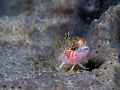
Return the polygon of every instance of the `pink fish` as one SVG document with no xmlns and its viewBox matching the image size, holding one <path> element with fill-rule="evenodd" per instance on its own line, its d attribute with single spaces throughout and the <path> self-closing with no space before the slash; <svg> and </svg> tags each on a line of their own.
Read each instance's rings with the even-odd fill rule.
<svg viewBox="0 0 120 90">
<path fill-rule="evenodd" d="M 73 69 L 76 64 L 77 64 L 84 69 L 90 69 L 85 67 L 81 64 L 79 63 L 83 61 L 84 61 L 88 55 L 90 50 L 87 44 L 83 39 L 79 39 L 78 41 L 76 40 L 71 41 L 67 49 L 61 54 L 59 58 L 61 61 L 60 70 L 63 66 L 64 65 L 73 65 L 71 69 Z"/>
</svg>

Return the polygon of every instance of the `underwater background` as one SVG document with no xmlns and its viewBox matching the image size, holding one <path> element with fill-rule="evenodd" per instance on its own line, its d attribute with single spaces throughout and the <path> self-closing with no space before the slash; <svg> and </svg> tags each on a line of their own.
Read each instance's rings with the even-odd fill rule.
<svg viewBox="0 0 120 90">
<path fill-rule="evenodd" d="M 120 90 L 120 4 L 120 0 L 0 0 L 0 90 Z M 61 61 L 60 63 L 59 57 L 66 47 L 66 43 L 65 42 L 68 37 L 71 40 L 75 39 L 76 37 L 83 38 L 87 43 L 90 49 L 90 53 L 85 61 L 80 63 L 91 70 L 85 70 L 77 65 L 75 65 L 73 72 L 69 72 L 70 68 L 63 68 L 60 71 L 56 69 L 60 67 Z M 69 31 L 69 37 L 67 34 Z"/>
</svg>

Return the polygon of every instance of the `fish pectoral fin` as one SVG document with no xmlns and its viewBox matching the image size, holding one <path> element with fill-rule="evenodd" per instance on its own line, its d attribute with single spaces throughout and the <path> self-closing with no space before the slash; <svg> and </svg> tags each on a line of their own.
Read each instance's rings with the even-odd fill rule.
<svg viewBox="0 0 120 90">
<path fill-rule="evenodd" d="M 89 70 L 91 68 L 87 68 L 81 64 L 77 64 L 84 69 Z"/>
<path fill-rule="evenodd" d="M 59 72 L 62 68 L 64 64 L 63 62 L 59 67 L 59 68 L 56 69 L 58 70 Z"/>
</svg>

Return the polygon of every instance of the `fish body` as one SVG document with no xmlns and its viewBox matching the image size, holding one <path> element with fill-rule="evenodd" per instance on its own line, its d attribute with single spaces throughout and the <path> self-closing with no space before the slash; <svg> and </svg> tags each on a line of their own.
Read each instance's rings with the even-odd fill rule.
<svg viewBox="0 0 120 90">
<path fill-rule="evenodd" d="M 64 65 L 70 66 L 69 65 L 71 66 L 73 64 L 72 70 L 76 64 L 80 64 L 80 62 L 84 61 L 88 55 L 90 51 L 89 47 L 86 42 L 86 41 L 80 38 L 81 39 L 76 40 L 72 40 L 69 44 L 66 50 L 62 53 L 61 54 L 59 57 L 59 61 L 60 60 L 62 64 L 61 63 L 60 70 L 63 66 Z M 85 66 L 79 65 L 83 67 L 81 68 L 88 69 L 84 67 Z"/>
</svg>

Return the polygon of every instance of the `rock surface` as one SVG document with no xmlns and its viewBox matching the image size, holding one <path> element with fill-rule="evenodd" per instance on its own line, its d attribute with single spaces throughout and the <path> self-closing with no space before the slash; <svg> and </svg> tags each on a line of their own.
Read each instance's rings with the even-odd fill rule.
<svg viewBox="0 0 120 90">
<path fill-rule="evenodd" d="M 76 1 L 72 0 L 39 0 L 34 2 L 34 7 L 32 12 L 31 10 L 31 14 L 27 12 L 27 13 L 12 17 L 7 17 L 7 16 L 0 18 L 0 76 L 0 89 L 3 90 L 16 90 L 14 89 L 21 90 L 120 90 L 120 72 L 119 55 L 120 57 L 119 48 L 119 40 L 120 34 L 119 36 L 120 22 L 119 20 L 120 16 L 120 4 L 109 8 L 98 20 L 94 20 L 89 27 L 89 23 L 85 24 L 85 21 L 79 18 L 77 6 Z M 79 36 L 85 38 L 90 48 L 90 52 L 88 62 L 82 63 L 87 67 L 92 69 L 90 70 L 83 70 L 75 65 L 75 72 L 69 72 L 57 71 L 54 66 L 59 66 L 57 59 L 60 53 L 55 48 L 55 36 L 61 36 L 64 40 L 64 34 L 69 31 L 71 37 L 75 36 Z"/>
</svg>

